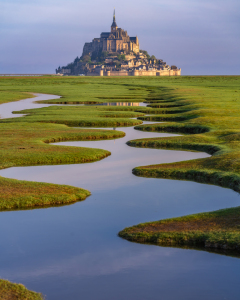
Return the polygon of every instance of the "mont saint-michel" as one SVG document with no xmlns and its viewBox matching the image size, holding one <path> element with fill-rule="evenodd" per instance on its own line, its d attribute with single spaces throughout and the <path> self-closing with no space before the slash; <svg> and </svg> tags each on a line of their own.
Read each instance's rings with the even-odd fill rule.
<svg viewBox="0 0 240 300">
<path fill-rule="evenodd" d="M 154 55 L 150 56 L 146 50 L 140 50 L 140 46 L 138 37 L 130 37 L 126 31 L 118 27 L 116 22 L 115 11 L 114 9 L 113 21 L 110 32 L 102 32 L 99 38 L 95 38 L 89 43 L 85 43 L 81 57 L 77 57 L 74 61 L 66 66 L 61 67 L 59 66 L 56 70 L 56 74 L 63 75 L 75 75 L 98 76 L 177 76 L 181 75 L 181 69 L 176 67 L 175 65 L 170 66 L 161 59 L 157 59 Z"/>
</svg>

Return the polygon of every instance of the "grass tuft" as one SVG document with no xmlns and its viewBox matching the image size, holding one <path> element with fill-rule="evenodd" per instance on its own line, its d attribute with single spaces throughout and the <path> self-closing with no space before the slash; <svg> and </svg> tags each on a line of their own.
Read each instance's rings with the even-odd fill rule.
<svg viewBox="0 0 240 300">
<path fill-rule="evenodd" d="M 42 294 L 31 291 L 27 289 L 24 285 L 20 284 L 12 283 L 7 280 L 0 279 L 0 300 L 43 300 L 44 298 Z"/>
<path fill-rule="evenodd" d="M 216 211 L 208 213 L 202 213 L 176 218 L 161 220 L 162 221 L 150 222 L 141 224 L 127 228 L 119 232 L 119 236 L 131 241 L 144 242 L 152 243 L 162 245 L 187 245 L 202 246 L 206 248 L 211 248 L 240 251 L 240 207 L 233 208 Z"/>
</svg>

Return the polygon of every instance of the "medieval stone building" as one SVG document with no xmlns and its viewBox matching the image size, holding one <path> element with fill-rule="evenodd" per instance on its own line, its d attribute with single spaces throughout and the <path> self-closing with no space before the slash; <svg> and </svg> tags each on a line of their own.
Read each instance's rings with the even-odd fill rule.
<svg viewBox="0 0 240 300">
<path fill-rule="evenodd" d="M 94 53 L 98 53 L 104 51 L 105 51 L 109 53 L 115 53 L 117 52 L 127 54 L 131 52 L 138 53 L 139 53 L 139 42 L 137 37 L 129 37 L 129 36 L 126 31 L 125 31 L 117 26 L 115 14 L 115 9 L 114 11 L 113 22 L 111 26 L 111 32 L 102 32 L 100 36 L 100 38 L 94 38 L 91 43 L 85 43 L 82 56 L 87 55 L 93 56 L 91 55 Z"/>
<path fill-rule="evenodd" d="M 113 20 L 110 32 L 102 32 L 99 38 L 95 38 L 89 43 L 85 43 L 81 57 L 77 57 L 73 62 L 64 67 L 56 69 L 56 73 L 60 75 L 102 76 L 177 76 L 181 75 L 181 69 L 179 69 L 174 65 L 170 66 L 161 59 L 157 59 L 154 55 L 150 56 L 146 51 L 140 50 L 138 38 L 136 37 L 130 37 L 125 30 L 118 28 L 115 16 L 115 9 L 114 11 Z"/>
</svg>

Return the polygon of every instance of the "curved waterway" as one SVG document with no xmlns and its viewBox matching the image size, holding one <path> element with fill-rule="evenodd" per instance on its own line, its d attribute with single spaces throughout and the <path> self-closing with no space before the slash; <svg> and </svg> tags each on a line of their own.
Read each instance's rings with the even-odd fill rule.
<svg viewBox="0 0 240 300">
<path fill-rule="evenodd" d="M 236 206 L 240 203 L 239 195 L 231 190 L 211 185 L 182 181 L 136 177 L 131 172 L 132 168 L 142 165 L 171 162 L 206 157 L 204 153 L 137 148 L 127 146 L 126 141 L 143 137 L 170 136 L 170 134 L 135 131 L 132 127 L 116 129 L 126 132 L 126 136 L 120 139 L 103 141 L 67 142 L 57 144 L 100 148 L 110 150 L 112 155 L 98 162 L 83 164 L 8 168 L 0 171 L 0 175 L 11 178 L 65 184 L 89 189 L 93 194 L 84 201 L 67 206 L 0 213 L 1 242 L 0 253 L 0 276 L 15 282 L 21 282 L 29 288 L 44 293 L 49 300 L 73 300 L 77 299 L 92 300 L 148 300 L 225 299 L 238 299 L 240 294 L 239 282 L 240 270 L 240 262 L 238 258 L 197 250 L 175 248 L 133 243 L 119 238 L 116 234 L 125 227 L 143 222 Z"/>
</svg>

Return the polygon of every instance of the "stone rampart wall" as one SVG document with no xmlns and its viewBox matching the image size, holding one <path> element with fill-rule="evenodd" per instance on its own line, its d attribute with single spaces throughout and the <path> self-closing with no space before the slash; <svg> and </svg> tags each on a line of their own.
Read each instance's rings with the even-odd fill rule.
<svg viewBox="0 0 240 300">
<path fill-rule="evenodd" d="M 181 69 L 177 69 L 175 70 L 152 70 L 154 71 L 148 70 L 143 70 L 125 71 L 105 71 L 101 70 L 98 74 L 98 72 L 94 73 L 90 72 L 87 73 L 87 76 L 180 76 L 181 74 Z"/>
<path fill-rule="evenodd" d="M 156 76 L 180 76 L 181 74 L 181 69 L 177 69 L 175 70 L 161 70 L 156 72 Z"/>
<path fill-rule="evenodd" d="M 127 71 L 106 71 L 108 72 L 105 72 L 104 71 L 103 76 L 129 76 L 129 72 Z"/>
</svg>

